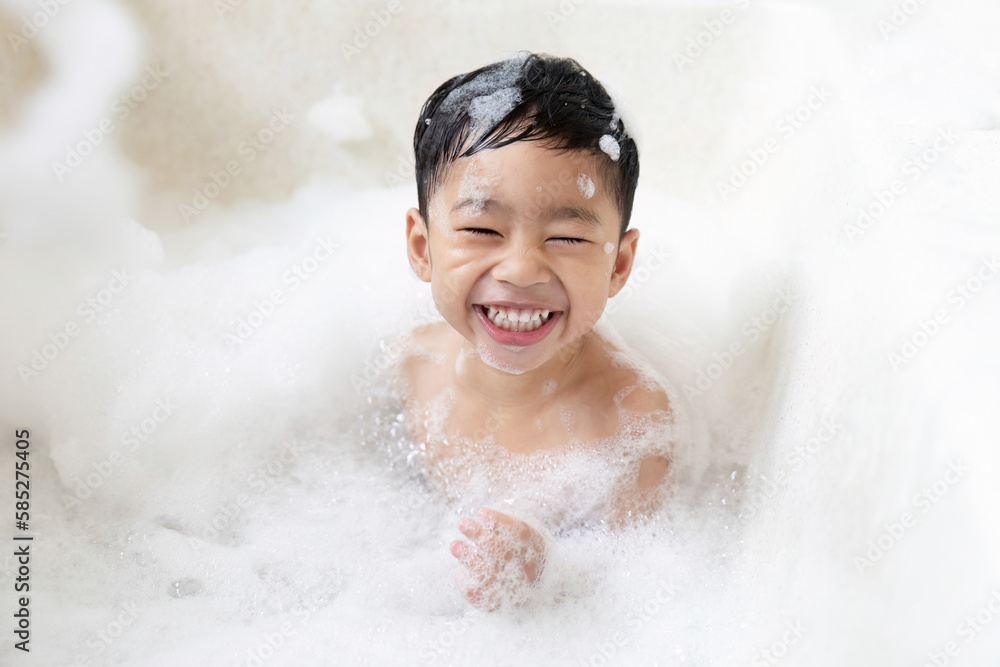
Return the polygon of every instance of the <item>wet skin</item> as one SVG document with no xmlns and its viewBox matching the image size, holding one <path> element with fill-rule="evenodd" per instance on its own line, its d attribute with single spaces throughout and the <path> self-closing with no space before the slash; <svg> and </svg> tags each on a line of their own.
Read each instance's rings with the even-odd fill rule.
<svg viewBox="0 0 1000 667">
<path fill-rule="evenodd" d="M 608 300 L 624 286 L 632 267 L 639 235 L 635 228 L 620 236 L 620 216 L 601 175 L 597 157 L 577 152 L 559 152 L 534 142 L 520 142 L 458 160 L 449 167 L 429 202 L 429 225 L 415 208 L 406 212 L 407 256 L 419 279 L 430 282 L 434 301 L 445 322 L 419 328 L 413 333 L 418 351 L 403 364 L 413 394 L 409 406 L 411 434 L 426 446 L 430 463 L 456 455 L 461 439 L 489 433 L 501 447 L 523 454 L 601 440 L 615 434 L 620 425 L 620 407 L 643 415 L 671 409 L 665 393 L 640 387 L 634 371 L 612 363 L 611 346 L 592 331 Z M 477 519 L 462 518 L 458 529 L 470 541 L 454 540 L 450 550 L 466 569 L 459 586 L 470 603 L 490 610 L 497 607 L 507 587 L 531 587 L 544 565 L 544 539 L 538 531 L 516 518 L 483 507 Z M 614 522 L 648 508 L 651 492 L 664 478 L 669 462 L 662 456 L 650 456 L 641 463 L 633 484 L 619 490 Z M 534 326 L 519 322 L 513 334 L 492 324 L 483 308 L 491 304 L 526 311 L 550 310 L 550 319 L 533 334 L 518 334 L 517 329 Z M 430 402 L 448 388 L 456 399 L 443 429 L 448 443 L 424 430 Z M 523 576 L 500 578 L 497 573 L 521 569 Z M 594 184 L 592 197 L 586 187 L 576 187 L 577 181 Z"/>
</svg>

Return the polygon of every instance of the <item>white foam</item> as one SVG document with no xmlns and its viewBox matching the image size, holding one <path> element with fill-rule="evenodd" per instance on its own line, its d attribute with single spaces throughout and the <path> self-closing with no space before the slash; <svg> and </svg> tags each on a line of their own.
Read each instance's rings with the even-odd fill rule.
<svg viewBox="0 0 1000 667">
<path fill-rule="evenodd" d="M 464 164 L 464 169 L 461 175 L 456 197 L 460 200 L 467 199 L 471 200 L 472 204 L 463 210 L 476 216 L 482 212 L 485 200 L 491 198 L 496 187 L 500 182 L 500 174 L 496 173 L 491 167 L 484 166 L 476 155 L 463 160 Z"/>
<path fill-rule="evenodd" d="M 595 453 L 583 444 L 518 460 L 490 433 L 440 487 L 418 473 L 428 453 L 408 435 L 393 368 L 409 347 L 401 333 L 432 318 L 428 285 L 408 276 L 400 218 L 415 199 L 412 188 L 364 190 L 365 166 L 400 152 L 380 128 L 407 127 L 398 99 L 422 100 L 427 85 L 388 65 L 409 47 L 390 38 L 400 16 L 347 67 L 327 27 L 352 22 L 332 5 L 300 17 L 245 3 L 225 17 L 184 9 L 162 27 L 163 52 L 227 73 L 225 105 L 181 74 L 103 142 L 63 184 L 54 183 L 50 162 L 111 111 L 115 97 L 142 78 L 143 17 L 98 1 L 66 5 L 30 43 L 46 65 L 30 85 L 11 83 L 24 104 L 7 114 L 0 138 L 0 305 L 10 324 L 0 329 L 6 372 L 0 382 L 3 430 L 31 429 L 31 511 L 38 550 L 32 554 L 33 651 L 37 664 L 250 664 L 270 650 L 268 665 L 396 663 L 477 664 L 600 664 L 609 645 L 620 664 L 751 664 L 797 620 L 809 629 L 781 665 L 902 664 L 943 648 L 966 616 L 985 606 L 1000 577 L 999 491 L 986 472 L 999 467 L 994 422 L 998 282 L 990 280 L 958 311 L 946 296 L 1000 246 L 995 230 L 996 141 L 988 65 L 971 58 L 962 72 L 911 64 L 944 63 L 957 46 L 988 47 L 998 9 L 984 5 L 973 14 L 929 3 L 885 43 L 864 25 L 851 38 L 829 26 L 844 8 L 759 4 L 750 40 L 734 29 L 683 75 L 649 71 L 653 58 L 636 58 L 642 117 L 705 121 L 655 124 L 632 219 L 643 231 L 637 266 L 603 318 L 665 379 L 678 426 L 639 436 L 644 424 L 626 408 L 638 390 L 616 396 L 628 434 Z M 339 76 L 362 89 L 371 138 L 331 144 L 341 165 L 333 178 L 312 163 L 326 139 L 307 123 L 280 138 L 188 227 L 178 223 L 177 197 L 160 183 L 188 184 L 191 169 L 216 170 L 260 120 L 259 111 L 304 85 L 303 104 L 323 97 Z M 461 568 L 447 551 L 461 517 L 486 504 L 548 529 L 551 538 L 545 571 L 531 602 L 508 615 L 471 612 L 452 581 Z M 839 108 L 825 108 L 724 205 L 698 199 L 746 156 L 747 139 L 797 107 L 819 73 L 837 85 Z M 644 447 L 671 447 L 666 510 L 623 531 L 592 524 Z M 955 145 L 852 244 L 841 228 L 887 186 L 878 166 L 901 164 L 948 122 L 959 135 Z M 229 42 L 277 49 L 292 34 L 302 47 L 278 73 L 252 66 Z M 949 322 L 897 371 L 885 358 L 941 308 Z M 855 563 L 905 511 L 918 522 L 861 574 Z M 994 632 L 961 646 L 964 664 L 987 664 L 999 652 Z M 123 269 L 135 277 L 91 319 L 80 312 Z M 444 390 L 427 415 L 427 430 L 441 434 L 458 404 Z M 564 23 L 596 57 L 609 54 L 589 21 Z M 758 325 L 779 288 L 794 287 L 791 308 L 763 329 Z M 840 70 L 855 38 L 865 48 L 866 82 Z M 395 79 L 391 100 L 363 87 L 373 67 Z M 684 24 L 669 10 L 636 6 L 650 25 Z M 924 513 L 912 498 L 936 483 L 948 493 Z M 536 30 L 512 10 L 497 34 Z M 108 645 L 98 638 L 133 612 L 139 617 Z M 972 468 L 955 485 L 943 481 L 956 457 Z M 670 262 L 645 261 L 642 248 L 678 249 Z M 457 59 L 483 46 L 456 30 Z M 340 242 L 329 259 L 316 260 L 317 237 Z M 547 426 L 562 433 L 580 423 L 579 410 Z M 247 339 L 229 346 L 225 336 L 252 319 Z M 71 322 L 80 328 L 61 349 L 52 339 Z M 925 86 L 899 86 L 900 73 L 921 72 Z M 659 88 L 639 87 L 652 74 L 679 85 Z M 0 663 L 18 663 L 10 641 L 0 648 Z M 636 52 L 651 54 L 664 43 L 636 41 Z M 742 350 L 725 370 L 720 361 L 737 342 Z M 16 563 L 10 553 L 0 563 L 9 581 Z M 826 417 L 838 422 L 832 438 L 819 428 Z M 774 92 L 731 100 L 732 90 Z M 762 54 L 752 72 L 733 66 Z M 17 11 L 31 16 L 38 3 L 21 2 Z M 298 284 L 283 278 L 309 264 Z M 454 370 L 430 354 L 434 371 Z M 39 373 L 22 383 L 19 366 Z"/>
<path fill-rule="evenodd" d="M 480 343 L 477 347 L 478 354 L 481 360 L 488 365 L 498 370 L 511 374 L 518 375 L 523 374 L 524 370 L 501 360 L 495 355 L 493 351 L 489 349 L 488 345 L 484 343 Z"/>
<path fill-rule="evenodd" d="M 579 192 L 585 199 L 589 199 L 593 197 L 595 193 L 595 185 L 592 179 L 587 175 L 583 173 L 578 175 L 576 182 Z"/>
<path fill-rule="evenodd" d="M 371 137 L 373 132 L 370 124 L 364 112 L 362 99 L 358 96 L 352 96 L 340 94 L 334 94 L 311 106 L 307 113 L 307 119 L 335 141 L 361 141 Z"/>
<path fill-rule="evenodd" d="M 522 99 L 520 89 L 515 87 L 507 87 L 486 95 L 479 96 L 472 99 L 469 105 L 468 112 L 473 121 L 473 131 L 476 135 L 487 132 L 509 114 Z"/>
<path fill-rule="evenodd" d="M 611 135 L 605 134 L 599 139 L 599 147 L 604 152 L 614 161 L 618 160 L 620 156 L 620 147 L 617 141 Z"/>
<path fill-rule="evenodd" d="M 525 56 L 519 55 L 505 61 L 493 71 L 483 73 L 451 91 L 442 102 L 441 107 L 442 112 L 454 113 L 458 110 L 464 110 L 472 120 L 472 134 L 477 137 L 487 133 L 521 100 L 521 91 L 514 84 L 519 75 Z"/>
</svg>

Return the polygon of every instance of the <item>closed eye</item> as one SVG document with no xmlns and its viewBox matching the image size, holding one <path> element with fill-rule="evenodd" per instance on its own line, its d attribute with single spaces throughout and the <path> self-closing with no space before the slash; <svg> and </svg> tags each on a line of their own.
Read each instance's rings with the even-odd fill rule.
<svg viewBox="0 0 1000 667">
<path fill-rule="evenodd" d="M 577 238 L 567 237 L 557 237 L 549 240 L 565 242 L 571 244 L 578 244 L 587 242 L 586 240 Z"/>
<path fill-rule="evenodd" d="M 484 236 L 495 235 L 499 236 L 498 232 L 489 229 L 477 228 L 464 228 L 459 231 L 467 232 L 474 235 Z"/>
</svg>

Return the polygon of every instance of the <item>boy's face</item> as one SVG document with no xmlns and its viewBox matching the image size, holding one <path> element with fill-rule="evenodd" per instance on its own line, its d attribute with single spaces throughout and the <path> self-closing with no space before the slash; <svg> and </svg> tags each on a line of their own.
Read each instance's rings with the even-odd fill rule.
<svg viewBox="0 0 1000 667">
<path fill-rule="evenodd" d="M 639 231 L 629 230 L 619 245 L 620 218 L 607 183 L 601 178 L 597 160 L 586 153 L 556 151 L 534 142 L 517 142 L 500 148 L 485 150 L 451 164 L 428 204 L 429 224 L 426 228 L 416 208 L 407 213 L 408 256 L 418 277 L 430 283 L 437 308 L 452 327 L 475 346 L 484 362 L 506 372 L 521 373 L 538 368 L 566 349 L 573 349 L 598 320 L 608 299 L 620 290 L 630 273 Z"/>
</svg>

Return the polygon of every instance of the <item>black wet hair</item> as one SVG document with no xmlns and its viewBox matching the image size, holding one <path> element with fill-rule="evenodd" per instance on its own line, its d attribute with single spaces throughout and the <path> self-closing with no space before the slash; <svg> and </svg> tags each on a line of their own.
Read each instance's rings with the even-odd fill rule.
<svg viewBox="0 0 1000 667">
<path fill-rule="evenodd" d="M 598 159 L 621 218 L 620 238 L 624 236 L 629 224 L 639 172 L 638 151 L 634 140 L 628 133 L 607 90 L 574 59 L 522 52 L 518 57 L 494 63 L 450 79 L 435 90 L 422 107 L 414 135 L 415 165 L 419 210 L 425 222 L 429 225 L 428 202 L 448 167 L 457 159 L 470 156 L 484 149 L 498 148 L 519 141 L 541 141 L 546 147 L 564 151 L 582 150 Z M 475 112 L 476 100 L 491 99 L 495 107 L 507 112 L 500 118 L 491 118 L 485 127 Z M 602 148 L 601 139 L 608 134 L 617 144 L 619 154 L 616 161 Z M 614 144 L 605 138 L 604 145 L 614 151 Z"/>
</svg>

